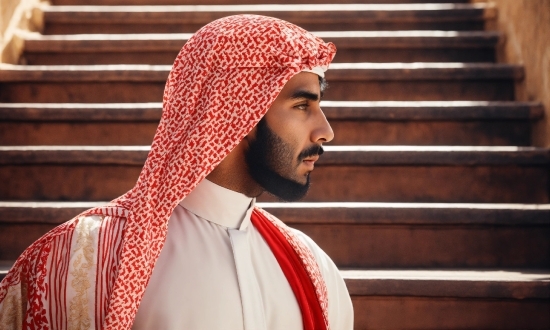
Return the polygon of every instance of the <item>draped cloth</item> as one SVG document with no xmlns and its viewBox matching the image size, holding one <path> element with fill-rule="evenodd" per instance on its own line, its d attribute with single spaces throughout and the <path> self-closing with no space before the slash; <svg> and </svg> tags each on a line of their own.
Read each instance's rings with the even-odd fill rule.
<svg viewBox="0 0 550 330">
<path fill-rule="evenodd" d="M 183 47 L 176 58 L 166 83 L 163 98 L 163 114 L 146 161 L 135 186 L 125 194 L 104 206 L 89 210 L 52 230 L 30 246 L 18 259 L 0 285 L 0 329 L 130 329 L 155 264 L 166 238 L 168 220 L 174 209 L 238 144 L 257 124 L 270 107 L 287 81 L 299 72 L 320 67 L 326 70 L 335 55 L 335 46 L 290 23 L 275 18 L 253 15 L 236 15 L 217 20 L 200 29 Z M 315 329 L 320 329 L 319 313 L 328 329 L 326 287 L 311 253 L 284 224 L 258 207 L 254 212 L 264 216 L 273 236 L 286 241 L 286 254 L 294 252 L 293 266 L 302 265 L 301 277 L 306 273 L 321 311 L 309 313 Z M 306 300 L 309 309 L 314 305 L 309 294 Z"/>
<path fill-rule="evenodd" d="M 304 330 L 323 329 L 328 329 L 327 313 L 328 307 L 328 302 L 326 288 L 322 277 L 317 274 L 308 274 L 307 267 L 312 265 L 316 265 L 315 260 L 307 260 L 304 262 L 299 255 L 306 257 L 312 256 L 305 251 L 296 252 L 304 247 L 291 245 L 297 241 L 296 239 L 284 236 L 290 234 L 284 229 L 284 225 L 278 220 L 273 218 L 269 219 L 267 212 L 258 209 L 253 212 L 251 220 L 254 225 L 262 235 L 274 254 L 294 293 L 301 310 Z"/>
</svg>

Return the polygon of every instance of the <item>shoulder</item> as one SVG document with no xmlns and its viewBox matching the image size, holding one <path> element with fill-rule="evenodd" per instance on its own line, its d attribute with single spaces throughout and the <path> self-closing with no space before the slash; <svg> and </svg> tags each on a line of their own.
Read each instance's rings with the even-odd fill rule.
<svg viewBox="0 0 550 330">
<path fill-rule="evenodd" d="M 335 263 L 331 259 L 309 236 L 298 230 L 291 228 L 296 237 L 302 241 L 305 246 L 307 246 L 314 256 L 316 260 L 327 287 L 329 302 L 329 317 L 331 328 L 336 329 L 349 330 L 353 329 L 353 322 L 354 318 L 353 311 L 353 307 L 350 296 L 343 278 Z"/>
<path fill-rule="evenodd" d="M 339 273 L 338 269 L 332 260 L 316 242 L 307 235 L 301 231 L 290 227 L 288 227 L 293 234 L 311 251 L 315 258 L 323 275 L 326 277 L 326 275 L 336 273 L 339 277 Z"/>
<path fill-rule="evenodd" d="M 125 218 L 106 217 L 98 215 L 80 215 L 54 228 L 41 237 L 27 248 L 20 256 L 15 264 L 26 263 L 32 265 L 42 262 L 46 260 L 55 261 L 54 259 L 66 258 L 74 246 L 73 242 L 87 238 L 93 237 L 105 229 L 116 229 L 123 230 Z M 30 267 L 32 270 L 36 267 Z"/>
<path fill-rule="evenodd" d="M 101 231 L 118 228 L 123 229 L 126 218 L 98 215 L 80 215 L 58 226 L 47 233 L 35 242 L 29 249 L 36 245 L 41 245 L 39 246 L 47 245 L 61 241 L 73 240 L 78 236 L 92 236 L 96 235 Z"/>
<path fill-rule="evenodd" d="M 294 237 L 306 248 L 310 251 L 318 265 L 323 276 L 326 277 L 327 274 L 337 273 L 339 274 L 338 270 L 330 258 L 311 238 L 301 231 L 288 226 L 282 221 L 275 216 L 263 209 L 258 207 L 255 208 L 270 220 L 277 227 L 284 233 L 286 232 L 290 237 Z"/>
</svg>

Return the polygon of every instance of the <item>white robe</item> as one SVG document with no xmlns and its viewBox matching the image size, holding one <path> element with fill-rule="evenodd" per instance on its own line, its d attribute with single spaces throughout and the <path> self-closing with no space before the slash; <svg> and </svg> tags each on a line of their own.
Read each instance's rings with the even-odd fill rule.
<svg viewBox="0 0 550 330">
<path fill-rule="evenodd" d="M 167 238 L 141 303 L 132 329 L 137 330 L 153 329 L 218 330 L 283 330 L 302 329 L 301 313 L 294 294 L 273 254 L 261 235 L 251 223 L 250 218 L 255 199 L 222 187 L 204 179 L 175 209 L 169 221 Z M 332 330 L 347 330 L 353 328 L 353 309 L 346 286 L 335 265 L 325 253 L 306 235 L 296 230 L 296 235 L 312 250 L 327 285 L 329 301 L 329 322 Z"/>
</svg>

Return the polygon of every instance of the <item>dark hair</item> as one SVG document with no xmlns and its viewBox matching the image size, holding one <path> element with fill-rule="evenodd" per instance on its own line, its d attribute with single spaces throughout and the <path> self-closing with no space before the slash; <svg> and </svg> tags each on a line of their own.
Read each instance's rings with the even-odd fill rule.
<svg viewBox="0 0 550 330">
<path fill-rule="evenodd" d="M 321 96 L 328 87 L 329 87 L 328 83 L 324 77 L 318 76 L 320 86 L 320 90 L 321 94 Z"/>
</svg>

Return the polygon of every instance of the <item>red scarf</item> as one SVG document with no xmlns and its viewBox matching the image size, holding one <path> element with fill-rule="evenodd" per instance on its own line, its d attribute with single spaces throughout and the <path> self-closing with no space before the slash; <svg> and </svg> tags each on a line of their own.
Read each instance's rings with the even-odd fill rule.
<svg viewBox="0 0 550 330">
<path fill-rule="evenodd" d="M 307 271 L 303 262 L 283 234 L 276 228 L 274 224 L 261 213 L 256 210 L 252 213 L 251 221 L 261 234 L 271 249 L 277 260 L 294 293 L 300 307 L 303 323 L 304 330 L 327 330 L 322 308 L 319 301 L 314 285 Z"/>
</svg>

